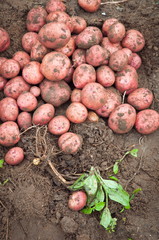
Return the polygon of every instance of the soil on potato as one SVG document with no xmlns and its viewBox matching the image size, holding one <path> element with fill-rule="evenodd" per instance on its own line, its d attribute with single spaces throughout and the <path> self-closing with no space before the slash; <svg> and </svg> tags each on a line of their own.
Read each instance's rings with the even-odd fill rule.
<svg viewBox="0 0 159 240">
<path fill-rule="evenodd" d="M 21 140 L 17 145 L 23 147 L 25 154 L 25 160 L 19 165 L 14 167 L 6 165 L 0 170 L 0 180 L 1 184 L 0 189 L 0 240 L 96 240 L 117 239 L 126 240 L 130 239 L 135 240 L 155 240 L 159 239 L 159 230 L 158 226 L 159 208 L 158 204 L 159 194 L 159 189 L 158 185 L 159 177 L 159 131 L 147 136 L 143 136 L 139 134 L 133 129 L 130 133 L 122 135 L 114 134 L 107 126 L 107 121 L 101 118 L 98 123 L 94 123 L 86 122 L 82 124 L 72 125 L 71 130 L 82 135 L 84 140 L 81 150 L 75 155 L 65 155 L 59 152 L 57 145 L 57 138 L 46 133 L 46 128 L 33 129 L 21 135 Z M 120 166 L 120 170 L 117 177 L 130 194 L 135 188 L 142 188 L 142 192 L 139 193 L 132 202 L 132 208 L 120 214 L 121 206 L 117 204 L 110 204 L 111 211 L 118 220 L 115 233 L 107 233 L 99 224 L 99 214 L 85 215 L 79 212 L 74 212 L 68 209 L 67 203 L 70 192 L 56 179 L 46 161 L 50 159 L 61 174 L 68 180 L 72 181 L 76 174 L 88 171 L 91 166 L 98 166 L 101 171 L 102 176 L 105 178 L 112 174 L 111 169 L 107 170 L 113 163 L 123 155 L 125 151 L 133 146 L 133 145 L 139 149 L 139 156 L 135 158 L 128 156 Z M 125 25 L 127 29 L 134 28 L 139 30 L 144 34 L 146 41 L 146 45 L 144 49 L 140 54 L 142 57 L 143 63 L 139 71 L 139 85 L 147 87 L 153 91 L 155 98 L 152 109 L 159 110 L 159 70 L 158 66 L 159 31 L 159 2 L 154 0 L 129 0 L 125 3 L 104 5 L 95 13 L 87 13 L 80 8 L 75 0 L 66 0 L 67 12 L 71 15 L 78 15 L 84 17 L 90 25 L 101 27 L 102 23 L 106 18 L 113 17 L 117 18 Z M 47 2 L 43 0 L 36 1 L 29 0 L 0 0 L 0 26 L 6 29 L 9 33 L 11 37 L 11 47 L 5 52 L 0 54 L 0 56 L 5 56 L 11 58 L 14 52 L 21 49 L 21 37 L 26 31 L 26 15 L 30 8 L 38 3 L 43 5 Z M 44 155 L 47 157 L 37 166 L 31 164 L 37 153 Z M 1 160 L 8 149 L 0 146 L 0 158 Z M 65 111 L 65 105 L 56 111 L 61 113 Z M 49 154 L 51 147 L 53 147 L 53 153 Z M 2 91 L 0 97 L 4 97 Z M 7 179 L 8 182 L 2 185 Z"/>
</svg>

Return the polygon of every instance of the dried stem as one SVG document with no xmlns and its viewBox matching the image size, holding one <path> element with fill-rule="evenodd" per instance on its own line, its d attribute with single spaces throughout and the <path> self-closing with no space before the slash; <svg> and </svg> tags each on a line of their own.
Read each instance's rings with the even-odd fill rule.
<svg viewBox="0 0 159 240">
<path fill-rule="evenodd" d="M 34 125 L 26 129 L 22 132 L 19 134 L 21 135 L 30 130 L 31 129 L 35 128 L 39 125 Z"/>
<path fill-rule="evenodd" d="M 118 4 L 123 3 L 129 1 L 127 0 L 121 0 L 117 1 L 113 1 L 105 2 L 101 3 L 101 5 L 112 4 Z"/>
</svg>

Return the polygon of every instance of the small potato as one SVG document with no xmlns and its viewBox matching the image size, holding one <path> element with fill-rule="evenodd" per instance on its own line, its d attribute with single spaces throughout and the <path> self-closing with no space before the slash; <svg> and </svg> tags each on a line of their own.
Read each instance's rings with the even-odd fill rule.
<svg viewBox="0 0 159 240">
<path fill-rule="evenodd" d="M 84 30 L 87 26 L 87 23 L 85 19 L 79 16 L 73 16 L 71 17 L 73 26 L 73 31 L 72 32 L 76 34 L 78 34 Z"/>
<path fill-rule="evenodd" d="M 111 25 L 112 25 L 117 22 L 119 21 L 115 18 L 108 18 L 110 19 L 106 19 L 103 24 L 102 27 L 102 32 L 104 36 L 107 36 L 108 35 L 108 31 Z"/>
<path fill-rule="evenodd" d="M 121 50 L 119 50 L 115 52 L 110 56 L 109 62 L 109 66 L 112 70 L 117 71 L 122 71 L 124 68 L 128 63 L 128 59 L 127 54 L 123 51 Z"/>
<path fill-rule="evenodd" d="M 17 99 L 17 104 L 22 111 L 30 112 L 36 109 L 37 105 L 37 100 L 36 98 L 32 93 L 28 92 L 22 92 Z"/>
<path fill-rule="evenodd" d="M 24 152 L 22 148 L 20 147 L 14 147 L 10 149 L 6 154 L 4 158 L 6 163 L 10 165 L 17 165 L 23 161 L 24 157 Z"/>
<path fill-rule="evenodd" d="M 72 103 L 71 103 L 66 110 L 66 116 L 71 122 L 76 123 L 80 123 L 84 122 L 87 119 L 88 113 L 87 109 L 82 103 L 76 102 Z"/>
<path fill-rule="evenodd" d="M 32 126 L 32 118 L 30 113 L 26 112 L 21 112 L 18 116 L 17 120 L 18 126 L 19 124 L 20 129 L 25 129 L 23 130 L 27 129 Z"/>
<path fill-rule="evenodd" d="M 138 52 L 142 50 L 145 45 L 145 40 L 142 34 L 140 34 L 142 33 L 136 30 L 132 29 L 126 32 L 126 35 L 122 41 L 122 46 L 126 48 L 128 48 L 133 52 Z"/>
<path fill-rule="evenodd" d="M 22 47 L 23 47 L 25 51 L 30 53 L 32 48 L 36 43 L 38 40 L 38 34 L 34 32 L 28 32 L 24 34 L 22 38 Z"/>
<path fill-rule="evenodd" d="M 59 147 L 63 152 L 64 153 L 69 154 L 73 154 L 77 153 L 81 146 L 83 141 L 82 136 L 71 132 L 67 132 L 63 134 L 59 137 L 58 141 L 58 145 Z"/>
<path fill-rule="evenodd" d="M 109 54 L 109 52 L 105 49 L 99 45 L 95 45 L 93 46 L 86 51 L 86 62 L 91 65 L 95 67 L 102 65 L 105 60 L 108 60 Z"/>
<path fill-rule="evenodd" d="M 48 124 L 50 120 L 54 117 L 55 110 L 53 105 L 47 103 L 45 104 L 44 104 L 39 107 L 34 111 L 32 119 L 33 124 L 38 125 L 44 125 Z"/>
<path fill-rule="evenodd" d="M 134 68 L 129 65 L 127 65 L 122 71 L 118 72 L 117 77 L 116 75 L 115 85 L 116 89 L 117 89 L 122 93 L 126 92 L 126 94 L 130 94 L 132 92 L 136 89 L 138 88 L 138 75 L 135 69 L 136 68 Z"/>
<path fill-rule="evenodd" d="M 98 45 L 102 40 L 102 33 L 100 29 L 96 27 L 90 26 L 88 27 L 86 27 L 76 38 L 75 42 L 78 48 L 85 49 L 87 49 L 93 46 L 94 45 Z"/>
<path fill-rule="evenodd" d="M 50 12 L 59 11 L 66 11 L 66 5 L 62 2 L 64 1 L 58 0 L 50 0 L 46 3 L 46 7 L 45 7 L 47 12 L 50 13 Z"/>
<path fill-rule="evenodd" d="M 115 108 L 114 110 L 110 115 L 108 121 L 108 125 L 115 133 L 122 134 L 129 132 L 133 127 L 135 123 L 136 119 L 136 112 L 134 108 L 131 105 L 127 104 L 122 104 Z"/>
<path fill-rule="evenodd" d="M 68 202 L 68 206 L 71 210 L 78 211 L 84 208 L 87 202 L 87 196 L 85 192 L 81 191 L 75 191 L 77 192 L 73 192 L 70 196 Z"/>
<path fill-rule="evenodd" d="M 33 61 L 30 62 L 26 65 L 25 66 L 22 71 L 22 75 L 24 79 L 27 83 L 35 85 L 40 83 L 44 79 L 44 75 L 42 74 L 40 70 L 40 66 L 41 66 L 39 62 Z"/>
<path fill-rule="evenodd" d="M 49 122 L 48 127 L 48 131 L 53 134 L 56 135 L 61 135 L 67 132 L 68 132 L 68 131 L 70 127 L 70 122 L 66 117 L 62 115 L 57 115 L 59 116 L 56 116 Z"/>
<path fill-rule="evenodd" d="M 3 98 L 0 102 L 0 109 L 1 115 L 0 113 L 0 118 L 3 122 L 8 121 L 16 121 L 16 120 L 18 116 L 19 110 L 17 105 L 16 100 L 10 97 L 5 97 L 7 98 Z"/>
<path fill-rule="evenodd" d="M 128 64 L 130 64 L 132 60 L 133 56 L 133 54 L 131 50 L 127 48 L 123 48 L 122 50 L 127 54 L 128 58 Z"/>
<path fill-rule="evenodd" d="M 132 55 L 132 59 L 130 63 L 131 66 L 134 67 L 137 71 L 138 67 L 139 69 L 142 63 L 141 57 L 136 53 L 133 53 Z"/>
<path fill-rule="evenodd" d="M 159 127 L 159 113 L 157 111 L 150 109 L 146 109 L 144 110 L 143 110 L 137 113 L 136 121 L 135 123 L 135 127 L 138 132 L 142 134 L 148 134 L 152 133 L 158 129 Z"/>
<path fill-rule="evenodd" d="M 74 88 L 71 94 L 71 102 L 81 102 L 81 90 L 79 89 Z"/>
<path fill-rule="evenodd" d="M 10 38 L 8 32 L 4 29 L 0 27 L 0 52 L 2 52 L 8 49 L 10 45 Z"/>
<path fill-rule="evenodd" d="M 45 55 L 42 61 L 40 69 L 42 73 L 48 80 L 53 81 L 59 81 L 65 78 L 67 75 L 71 65 L 70 59 L 64 54 L 59 52 L 54 51 Z"/>
<path fill-rule="evenodd" d="M 2 64 L 1 69 L 1 74 L 3 77 L 8 79 L 9 78 L 13 78 L 17 76 L 19 74 L 20 70 L 20 66 L 18 62 L 13 59 L 8 59 Z"/>
<path fill-rule="evenodd" d="M 95 12 L 99 9 L 101 2 L 101 0 L 88 0 L 90 1 L 86 0 L 78 0 L 78 2 L 79 6 L 85 10 L 85 11 L 90 12 Z"/>
<path fill-rule="evenodd" d="M 86 63 L 86 50 L 82 49 L 76 49 L 72 55 L 72 59 L 73 65 L 75 68 L 82 64 Z"/>
<path fill-rule="evenodd" d="M 70 67 L 66 76 L 63 80 L 68 83 L 72 81 L 72 77 L 73 77 L 74 70 L 73 66 L 70 66 Z"/>
<path fill-rule="evenodd" d="M 108 39 L 113 43 L 117 43 L 119 42 L 124 38 L 125 34 L 126 30 L 125 32 L 125 27 L 122 23 L 118 22 L 116 22 L 110 26 L 108 32 Z"/>
<path fill-rule="evenodd" d="M 7 84 L 7 80 L 4 78 L 0 76 L 0 91 L 4 89 L 5 85 Z"/>
<path fill-rule="evenodd" d="M 44 79 L 40 85 L 41 93 L 41 95 L 42 99 L 46 102 L 51 104 L 56 107 L 60 106 L 61 105 L 69 100 L 71 94 L 71 90 L 68 84 L 64 81 L 59 81 L 55 82 L 49 81 L 45 79 L 45 81 Z"/>
<path fill-rule="evenodd" d="M 1 73 L 1 67 L 3 63 L 8 59 L 4 57 L 0 57 L 0 75 Z"/>
<path fill-rule="evenodd" d="M 29 91 L 30 87 L 30 85 L 26 82 L 25 81 L 22 76 L 18 76 L 14 78 L 13 78 L 7 82 L 4 88 L 4 94 L 9 97 L 13 97 L 11 98 L 17 99 L 20 94 L 25 91 Z"/>
<path fill-rule="evenodd" d="M 23 69 L 25 65 L 29 63 L 30 62 L 30 58 L 29 54 L 23 51 L 19 51 L 17 52 L 13 55 L 13 59 L 17 61 L 19 64 L 21 69 Z"/>
<path fill-rule="evenodd" d="M 145 88 L 139 88 L 135 90 L 128 95 L 127 102 L 131 105 L 138 110 L 142 110 L 148 108 L 152 103 L 153 99 L 153 95 L 151 91 L 149 89 Z"/>
<path fill-rule="evenodd" d="M 35 86 L 33 86 L 30 88 L 30 92 L 36 97 L 40 96 L 41 91 L 39 87 Z"/>
<path fill-rule="evenodd" d="M 91 111 L 90 112 L 89 110 L 87 119 L 91 122 L 98 122 L 99 121 L 99 117 L 98 116 L 95 112 Z"/>
<path fill-rule="evenodd" d="M 0 126 L 0 145 L 7 147 L 9 147 L 14 145 L 19 142 L 20 138 L 20 134 L 18 126 L 15 122 L 11 121 L 9 121 L 2 123 Z"/>
<path fill-rule="evenodd" d="M 73 76 L 73 83 L 76 88 L 82 88 L 88 83 L 97 81 L 96 80 L 96 73 L 94 67 L 88 64 L 82 64 L 78 66 L 75 70 Z"/>
<path fill-rule="evenodd" d="M 88 108 L 94 110 L 96 110 L 100 108 L 106 103 L 107 99 L 106 93 L 104 88 L 101 84 L 92 82 L 94 83 L 89 83 L 85 85 L 85 86 L 82 90 L 81 95 L 82 103 Z"/>
<path fill-rule="evenodd" d="M 96 71 L 97 77 L 97 82 L 101 84 L 101 85 L 105 87 L 109 87 L 113 85 L 115 81 L 115 75 L 111 68 L 107 66 L 103 65 L 103 66 L 98 67 Z"/>
<path fill-rule="evenodd" d="M 57 48 L 56 51 L 59 52 L 63 53 L 64 54 L 68 57 L 70 57 L 73 53 L 75 50 L 75 42 L 74 38 L 71 37 L 69 41 L 65 46 L 61 48 Z"/>
<path fill-rule="evenodd" d="M 43 58 L 49 51 L 47 48 L 38 41 L 33 46 L 30 53 L 31 59 L 31 60 L 41 62 Z"/>
<path fill-rule="evenodd" d="M 115 52 L 122 49 L 122 47 L 120 43 L 121 42 L 115 43 L 111 43 L 107 37 L 104 37 L 101 43 L 101 46 L 105 49 L 110 53 L 110 56 Z"/>
</svg>

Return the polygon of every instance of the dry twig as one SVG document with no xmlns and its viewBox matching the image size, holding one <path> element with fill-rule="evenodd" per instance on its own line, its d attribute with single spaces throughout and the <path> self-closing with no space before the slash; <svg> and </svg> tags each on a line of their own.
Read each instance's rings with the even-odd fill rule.
<svg viewBox="0 0 159 240">
<path fill-rule="evenodd" d="M 101 3 L 101 5 L 112 4 L 118 4 L 123 3 L 129 1 L 127 0 L 121 0 L 117 1 L 113 1 L 105 2 Z"/>
</svg>

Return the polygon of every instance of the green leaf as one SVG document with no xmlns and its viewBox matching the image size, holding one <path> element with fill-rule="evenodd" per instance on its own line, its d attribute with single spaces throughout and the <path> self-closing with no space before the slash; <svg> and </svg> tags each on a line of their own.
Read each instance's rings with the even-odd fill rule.
<svg viewBox="0 0 159 240">
<path fill-rule="evenodd" d="M 94 206 L 98 203 L 100 202 L 104 202 L 105 196 L 105 194 L 103 189 L 101 185 L 98 187 L 98 189 L 95 196 L 94 197 L 93 201 L 89 201 L 86 203 L 89 204 L 89 207 L 93 207 Z M 90 204 L 88 203 L 90 202 Z"/>
<path fill-rule="evenodd" d="M 131 198 L 130 196 L 130 201 L 134 199 L 135 195 L 136 194 L 141 191 L 143 190 L 140 188 L 138 188 L 136 189 L 132 192 Z"/>
<path fill-rule="evenodd" d="M 129 152 L 132 156 L 137 157 L 137 152 L 138 154 L 139 149 L 133 149 Z"/>
<path fill-rule="evenodd" d="M 2 168 L 4 163 L 4 159 L 0 159 L 0 168 Z"/>
<path fill-rule="evenodd" d="M 110 224 L 110 223 L 112 219 L 111 214 L 109 208 L 106 207 L 106 209 L 105 207 L 101 215 L 100 225 L 102 225 L 106 230 Z"/>
<path fill-rule="evenodd" d="M 95 207 L 94 207 L 96 211 L 101 211 L 105 206 L 105 202 L 100 202 L 96 204 Z"/>
<path fill-rule="evenodd" d="M 84 174 L 81 175 L 74 183 L 74 184 L 69 187 L 71 190 L 77 190 L 83 188 L 84 184 L 84 180 L 88 175 L 84 173 Z"/>
<path fill-rule="evenodd" d="M 109 176 L 109 179 L 113 180 L 118 182 L 120 180 L 114 176 Z"/>
<path fill-rule="evenodd" d="M 113 167 L 113 173 L 116 174 L 117 174 L 119 170 L 118 163 L 119 162 L 116 162 Z"/>
<path fill-rule="evenodd" d="M 81 210 L 82 213 L 87 214 L 91 214 L 93 212 L 93 208 L 88 208 L 90 207 L 86 208 L 85 208 Z"/>
<path fill-rule="evenodd" d="M 96 194 L 98 186 L 97 179 L 95 175 L 92 175 L 88 177 L 84 180 L 84 188 L 86 192 L 88 195 L 89 196 L 94 196 Z"/>
</svg>

